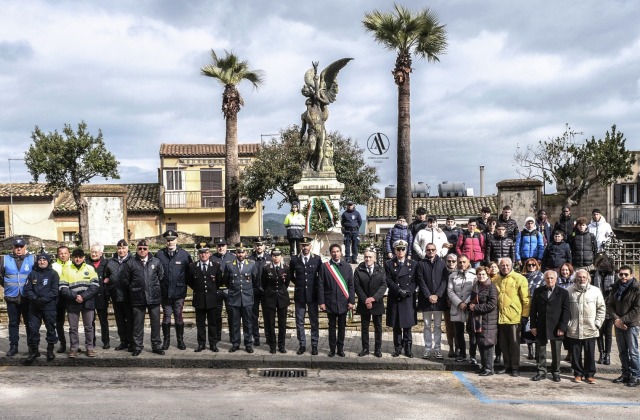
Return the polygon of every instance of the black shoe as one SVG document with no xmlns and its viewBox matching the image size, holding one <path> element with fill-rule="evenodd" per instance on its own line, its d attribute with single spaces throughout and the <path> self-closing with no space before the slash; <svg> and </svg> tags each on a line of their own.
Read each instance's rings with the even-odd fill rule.
<svg viewBox="0 0 640 420">
<path fill-rule="evenodd" d="M 246 346 L 245 349 L 247 353 L 252 353 L 254 352 L 253 347 L 249 346 Z"/>
<path fill-rule="evenodd" d="M 338 356 L 341 357 L 345 357 L 345 354 L 343 350 L 338 350 L 337 353 Z"/>
<path fill-rule="evenodd" d="M 61 341 L 60 344 L 60 345 L 56 351 L 56 353 L 61 354 L 66 353 L 66 343 Z"/>
<path fill-rule="evenodd" d="M 297 355 L 301 355 L 305 353 L 306 349 L 305 346 L 300 346 L 296 353 Z"/>
<path fill-rule="evenodd" d="M 640 386 L 640 378 L 638 378 L 630 380 L 627 384 L 628 387 L 636 387 Z"/>
<path fill-rule="evenodd" d="M 237 351 L 238 349 L 239 351 L 239 346 L 237 346 L 233 345 L 228 351 L 228 352 L 233 353 Z"/>
<path fill-rule="evenodd" d="M 501 362 L 501 356 L 496 356 L 494 359 L 494 364 L 500 364 Z"/>
<path fill-rule="evenodd" d="M 287 350 L 283 347 L 279 347 L 278 351 L 283 354 L 286 354 L 287 352 Z"/>
<path fill-rule="evenodd" d="M 363 357 L 364 356 L 369 355 L 369 349 L 367 348 L 363 348 L 358 354 L 357 356 L 359 357 Z"/>
<path fill-rule="evenodd" d="M 272 354 L 276 354 L 276 349 L 277 348 L 273 347 L 271 348 L 270 348 L 269 352 Z"/>
<path fill-rule="evenodd" d="M 219 352 L 219 350 L 216 343 L 212 343 L 214 344 L 210 344 L 210 350 L 213 352 Z"/>
<path fill-rule="evenodd" d="M 596 362 L 598 364 L 603 364 L 604 360 L 604 355 L 601 351 L 599 354 L 599 357 Z"/>
<path fill-rule="evenodd" d="M 411 345 L 409 345 L 405 347 L 404 352 L 405 356 L 409 358 L 413 358 L 414 357 L 411 350 Z"/>
<path fill-rule="evenodd" d="M 152 351 L 154 354 L 163 355 L 165 354 L 164 350 L 160 348 L 156 349 L 153 349 Z"/>
<path fill-rule="evenodd" d="M 514 371 L 513 369 L 510 373 L 510 375 L 513 377 L 519 377 L 520 375 L 519 376 L 519 371 L 514 369 Z"/>
<path fill-rule="evenodd" d="M 254 339 L 253 344 L 253 346 L 257 347 L 261 345 L 260 339 Z"/>
<path fill-rule="evenodd" d="M 396 347 L 393 353 L 392 352 L 392 357 L 399 357 L 402 351 L 403 350 L 399 347 Z"/>
<path fill-rule="evenodd" d="M 132 351 L 131 355 L 134 356 L 139 356 L 141 354 L 141 350 L 136 349 Z"/>
<path fill-rule="evenodd" d="M 620 376 L 612 381 L 612 382 L 617 384 L 618 383 L 627 384 L 630 382 L 630 378 L 626 376 L 622 375 Z"/>
<path fill-rule="evenodd" d="M 375 357 L 380 358 L 382 357 L 382 353 L 380 349 L 376 349 L 378 350 L 375 350 L 374 355 Z"/>
<path fill-rule="evenodd" d="M 553 374 L 552 376 L 552 380 L 555 382 L 560 382 L 561 380 L 560 375 L 558 374 Z"/>
<path fill-rule="evenodd" d="M 335 354 L 335 350 L 330 350 L 329 354 L 328 352 L 328 357 L 334 357 L 336 353 Z"/>
<path fill-rule="evenodd" d="M 11 357 L 15 356 L 18 352 L 18 346 L 16 345 L 11 345 L 9 351 L 5 352 L 7 357 Z"/>
<path fill-rule="evenodd" d="M 128 344 L 124 342 L 121 342 L 118 346 L 114 348 L 117 352 L 118 351 L 124 350 L 128 348 Z"/>
<path fill-rule="evenodd" d="M 609 365 L 611 364 L 610 355 L 609 353 L 605 353 L 604 356 L 605 356 L 604 359 L 603 364 L 605 365 Z"/>
<path fill-rule="evenodd" d="M 132 344 L 130 344 L 127 349 L 128 352 L 133 353 L 131 352 L 135 351 L 135 346 Z"/>
<path fill-rule="evenodd" d="M 312 350 L 311 354 L 314 355 L 318 355 L 318 351 L 317 346 L 312 346 Z"/>
<path fill-rule="evenodd" d="M 23 361 L 23 365 L 30 365 L 34 362 L 36 358 L 41 356 L 38 347 L 32 346 L 30 346 L 28 357 Z"/>
<path fill-rule="evenodd" d="M 532 377 L 531 380 L 534 381 L 539 381 L 543 379 L 546 379 L 546 374 L 542 373 L 538 373 Z"/>
<path fill-rule="evenodd" d="M 196 352 L 201 352 L 206 349 L 206 348 L 205 344 L 198 344 L 198 347 L 193 351 Z"/>
<path fill-rule="evenodd" d="M 479 376 L 483 376 L 483 377 L 487 376 L 491 376 L 495 374 L 491 371 L 487 369 L 485 369 L 479 373 Z"/>
<path fill-rule="evenodd" d="M 110 348 L 110 344 L 108 341 L 107 343 L 103 344 L 103 349 L 108 349 Z"/>
</svg>

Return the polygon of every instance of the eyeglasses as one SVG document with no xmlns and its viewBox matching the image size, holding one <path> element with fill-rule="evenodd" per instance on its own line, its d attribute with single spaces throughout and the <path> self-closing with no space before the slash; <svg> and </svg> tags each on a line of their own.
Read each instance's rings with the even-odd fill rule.
<svg viewBox="0 0 640 420">
<path fill-rule="evenodd" d="M 396 247 L 395 249 L 398 251 L 405 251 L 406 249 L 406 247 Z"/>
<path fill-rule="evenodd" d="M 137 247 L 137 250 L 148 250 L 148 247 L 144 247 L 140 246 L 141 247 Z"/>
<path fill-rule="evenodd" d="M 449 263 L 453 263 L 454 264 L 458 261 L 454 260 L 448 260 L 445 262 Z"/>
<path fill-rule="evenodd" d="M 618 274 L 621 277 L 629 277 L 632 275 L 629 273 L 624 272 L 626 273 L 624 273 L 622 272 Z"/>
</svg>

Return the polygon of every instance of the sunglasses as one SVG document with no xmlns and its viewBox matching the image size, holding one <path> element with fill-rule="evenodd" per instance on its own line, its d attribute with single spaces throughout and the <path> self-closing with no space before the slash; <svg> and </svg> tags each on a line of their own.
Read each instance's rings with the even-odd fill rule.
<svg viewBox="0 0 640 420">
<path fill-rule="evenodd" d="M 144 247 L 140 246 L 142 247 L 137 247 L 137 250 L 148 250 L 148 247 Z"/>
<path fill-rule="evenodd" d="M 448 260 L 445 262 L 450 263 L 455 263 L 458 261 L 454 260 Z"/>
<path fill-rule="evenodd" d="M 618 275 L 621 277 L 629 277 L 632 275 L 629 273 L 619 273 Z"/>
<path fill-rule="evenodd" d="M 406 247 L 397 247 L 394 249 L 401 251 L 405 251 L 406 249 Z"/>
<path fill-rule="evenodd" d="M 536 264 L 530 263 L 525 265 L 528 267 L 536 267 Z"/>
</svg>

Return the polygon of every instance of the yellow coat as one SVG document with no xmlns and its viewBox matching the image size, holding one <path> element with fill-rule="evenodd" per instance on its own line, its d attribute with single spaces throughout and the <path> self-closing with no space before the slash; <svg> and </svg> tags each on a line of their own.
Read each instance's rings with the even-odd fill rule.
<svg viewBox="0 0 640 420">
<path fill-rule="evenodd" d="M 530 310 L 530 299 L 527 279 L 513 270 L 507 276 L 499 275 L 495 282 L 498 292 L 498 307 L 499 313 L 498 324 L 519 324 L 522 317 L 528 317 Z"/>
</svg>

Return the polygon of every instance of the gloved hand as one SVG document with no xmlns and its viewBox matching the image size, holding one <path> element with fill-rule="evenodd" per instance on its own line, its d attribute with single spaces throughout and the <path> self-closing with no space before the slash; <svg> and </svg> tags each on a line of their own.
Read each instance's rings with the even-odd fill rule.
<svg viewBox="0 0 640 420">
<path fill-rule="evenodd" d="M 406 290 L 400 289 L 399 289 L 398 293 L 400 300 L 403 300 L 407 298 L 408 296 L 408 292 Z"/>
</svg>

